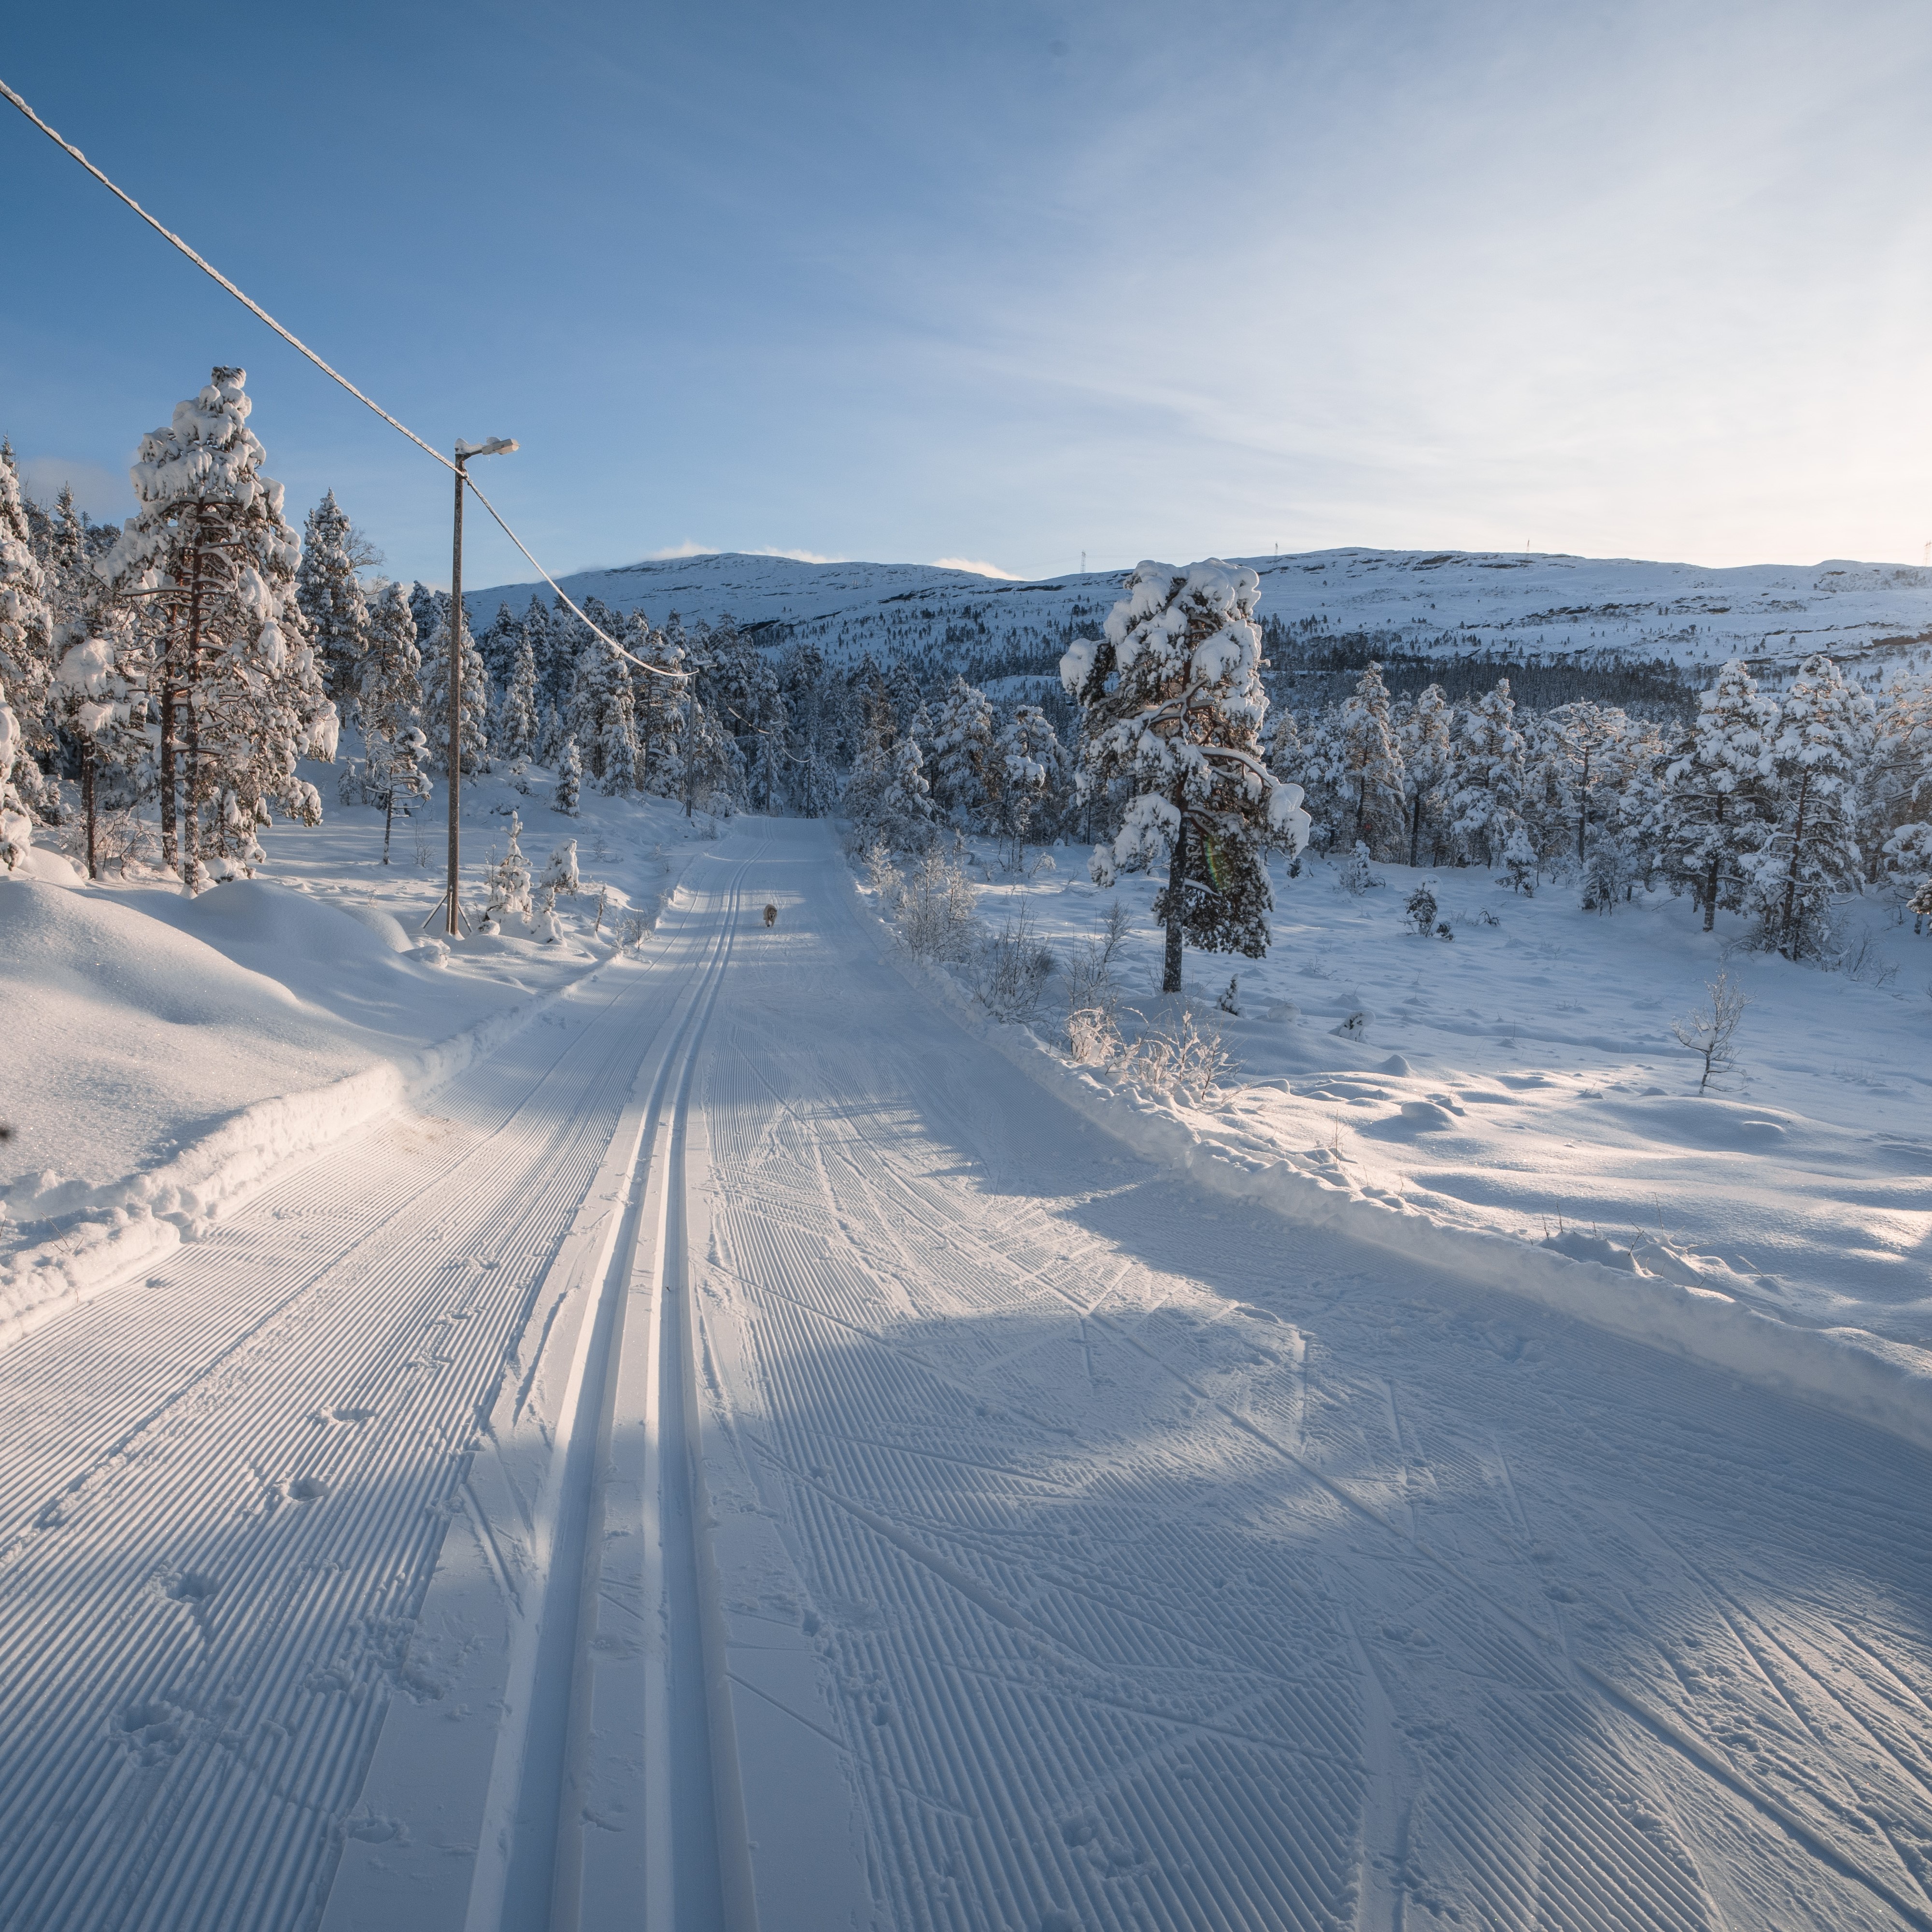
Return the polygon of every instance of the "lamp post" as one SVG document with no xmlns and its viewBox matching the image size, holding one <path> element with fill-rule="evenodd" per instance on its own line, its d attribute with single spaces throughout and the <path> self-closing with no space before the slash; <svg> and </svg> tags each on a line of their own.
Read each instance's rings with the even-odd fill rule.
<svg viewBox="0 0 1932 1932">
<path fill-rule="evenodd" d="M 466 464 L 471 458 L 514 452 L 519 446 L 514 440 L 496 437 L 476 446 L 459 440 L 456 445 L 452 592 L 448 644 L 451 662 L 448 671 L 448 880 L 446 898 L 446 930 L 452 938 L 461 935 L 459 894 L 461 719 L 461 679 L 464 620 L 462 586 L 462 538 Z"/>
</svg>

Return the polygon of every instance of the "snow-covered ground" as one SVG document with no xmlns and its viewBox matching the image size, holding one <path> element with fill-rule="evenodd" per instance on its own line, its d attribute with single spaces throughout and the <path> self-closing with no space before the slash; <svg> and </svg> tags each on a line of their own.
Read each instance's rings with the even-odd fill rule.
<svg viewBox="0 0 1932 1932">
<path fill-rule="evenodd" d="M 1228 1030 L 1254 1086 L 1213 1111 L 1171 1118 L 974 1016 L 952 983 L 908 969 L 854 885 L 830 826 L 740 819 L 698 841 L 656 932 L 372 1120 L 278 1172 L 169 1256 L 0 1351 L 1 1923 L 73 1928 L 920 1928 L 954 1932 L 1481 1925 L 1804 1928 L 1932 1926 L 1932 1465 L 1911 1442 L 1502 1291 L 1469 1263 L 1486 1227 L 1542 1228 L 1526 1172 L 1582 1154 L 1565 1220 L 1628 1234 L 1615 1136 L 1658 1114 L 1670 1166 L 1750 1178 L 1762 1150 L 1689 1124 L 1776 1116 L 1784 1173 L 1858 1226 L 1870 1257 L 1822 1284 L 1800 1265 L 1824 1232 L 1664 1231 L 1786 1316 L 1908 1318 L 1906 1175 L 1833 1176 L 1898 1096 L 1832 1086 L 1832 1065 L 1923 1058 L 1924 993 L 1851 987 L 1754 959 L 1738 1088 L 1693 1108 L 1662 1023 L 1695 994 L 1713 952 L 1669 905 L 1596 918 L 1445 874 L 1455 941 L 1401 940 L 1397 884 L 1354 902 L 1316 868 L 1283 894 L 1280 938 Z M 1209 1184 L 1166 1156 L 1149 1123 L 1339 1201 L 1426 1198 L 1411 1252 Z M 985 911 L 1024 891 L 1064 953 L 1100 908 L 1066 854 L 1056 872 L 982 894 Z M 506 973 L 535 999 L 521 955 L 476 947 L 429 973 Z M 1604 1286 L 1620 1279 L 1520 1242 L 1493 1242 Z M 1366 1043 L 1334 1036 L 1344 1008 L 1373 1012 Z M 1496 1166 L 1496 1198 L 1450 1184 Z"/>
<path fill-rule="evenodd" d="M 1643 893 L 1608 917 L 1580 910 L 1574 886 L 1559 881 L 1525 898 L 1497 873 L 1376 865 L 1372 890 L 1344 890 L 1345 866 L 1308 856 L 1296 879 L 1274 862 L 1275 942 L 1264 960 L 1186 955 L 1191 1000 L 1238 1065 L 1227 1090 L 1185 1113 L 1189 1128 L 1234 1159 L 1284 1160 L 1300 1174 L 1457 1226 L 1486 1228 L 1710 1286 L 1802 1324 L 1850 1327 L 1932 1349 L 1932 946 L 1876 900 L 1851 916 L 1871 942 L 1864 978 L 1798 966 L 1744 946 L 1745 923 L 1726 914 L 1707 936 L 1690 901 Z M 1064 965 L 1093 938 L 1117 896 L 1132 915 L 1118 971 L 1126 1036 L 1160 1018 L 1160 936 L 1149 911 L 1156 882 L 1143 874 L 1103 892 L 1086 880 L 1082 853 L 1061 849 L 1030 879 L 1000 873 L 987 844 L 974 848 L 982 916 L 998 926 L 1019 905 Z M 1702 1064 L 1673 1037 L 1672 1022 L 1707 1004 L 1706 986 L 1721 970 L 1749 998 L 1730 1066 L 1698 1092 Z M 1454 940 L 1420 938 L 1405 915 L 1412 890 L 1427 883 Z M 1064 981 L 1048 984 L 1036 1030 L 1058 1046 L 1064 1039 Z M 1233 976 L 1238 1016 L 1217 1007 Z"/>
<path fill-rule="evenodd" d="M 1767 565 L 1711 569 L 1684 563 L 1523 553 L 1398 552 L 1348 549 L 1232 560 L 1256 569 L 1263 581 L 1259 614 L 1336 636 L 1366 634 L 1377 647 L 1435 655 L 1586 656 L 1665 659 L 1691 667 L 1713 667 L 1738 655 L 1790 665 L 1815 652 L 1922 667 L 1932 658 L 1932 568 L 1832 560 L 1810 566 Z M 958 640 L 1058 638 L 1068 623 L 1094 629 L 1118 594 L 1122 572 L 1075 573 L 1040 582 L 1013 582 L 944 568 L 856 562 L 816 565 L 774 556 L 722 553 L 580 572 L 560 580 L 574 599 L 594 595 L 616 610 L 641 609 L 658 625 L 674 610 L 688 625 L 730 614 L 740 626 L 794 626 L 836 658 L 878 657 Z M 479 632 L 504 602 L 519 616 L 541 584 L 497 586 L 465 594 Z"/>
</svg>

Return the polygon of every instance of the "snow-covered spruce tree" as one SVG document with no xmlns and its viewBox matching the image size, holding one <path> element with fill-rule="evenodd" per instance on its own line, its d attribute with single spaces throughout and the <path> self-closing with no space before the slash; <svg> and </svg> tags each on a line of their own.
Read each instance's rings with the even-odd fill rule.
<svg viewBox="0 0 1932 1932">
<path fill-rule="evenodd" d="M 1077 640 L 1060 660 L 1060 678 L 1085 715 L 1082 792 L 1122 776 L 1131 790 L 1120 830 L 1110 844 L 1096 847 L 1090 868 L 1096 884 L 1111 884 L 1119 871 L 1167 865 L 1169 875 L 1154 908 L 1167 928 L 1162 991 L 1180 992 L 1184 938 L 1205 950 L 1260 957 L 1268 948 L 1272 897 L 1262 856 L 1270 844 L 1298 851 L 1309 830 L 1299 786 L 1276 779 L 1262 757 L 1259 737 L 1266 711 L 1260 633 L 1252 617 L 1260 585 L 1255 571 L 1210 559 L 1181 571 L 1151 561 L 1137 566 L 1098 640 Z"/>
<path fill-rule="evenodd" d="M 1023 862 L 1024 845 L 1030 837 L 1042 844 L 1052 839 L 1054 824 L 1064 806 L 1066 784 L 1064 752 L 1053 727 L 1039 706 L 1020 706 L 995 740 L 993 769 L 998 776 L 994 800 L 997 830 L 1008 844 L 1010 862 L 1016 867 Z"/>
<path fill-rule="evenodd" d="M 556 762 L 557 778 L 553 808 L 562 814 L 574 817 L 579 814 L 582 776 L 581 758 L 574 738 L 566 736 Z"/>
<path fill-rule="evenodd" d="M 683 712 L 677 744 L 677 755 L 682 796 L 687 818 L 698 808 L 728 810 L 741 788 L 742 774 L 734 740 L 688 683 L 684 688 Z"/>
<path fill-rule="evenodd" d="M 1770 836 L 1777 816 L 1769 757 L 1779 712 L 1776 700 L 1760 692 L 1742 662 L 1734 659 L 1723 665 L 1713 686 L 1700 696 L 1699 712 L 1684 743 L 1666 764 L 1656 832 L 1665 874 L 1680 890 L 1688 886 L 1702 908 L 1703 930 L 1712 931 L 1719 907 L 1734 910 L 1742 903 L 1754 860 Z"/>
<path fill-rule="evenodd" d="M 1492 867 L 1502 857 L 1522 820 L 1525 779 L 1523 738 L 1514 721 L 1515 707 L 1507 678 L 1502 678 L 1492 691 L 1475 699 L 1463 714 L 1458 749 L 1458 784 L 1453 801 L 1455 832 L 1474 862 Z"/>
<path fill-rule="evenodd" d="M 459 693 L 460 769 L 464 776 L 488 772 L 490 770 L 488 724 L 491 696 L 487 673 L 466 622 L 461 626 L 461 652 Z M 436 769 L 449 776 L 449 599 L 444 596 L 437 627 L 429 638 L 421 674 L 423 694 L 422 722 Z"/>
<path fill-rule="evenodd" d="M 990 798 L 987 777 L 997 732 L 994 709 L 983 692 L 956 674 L 945 691 L 932 724 L 932 754 L 928 772 L 934 808 L 953 824 L 969 829 L 985 824 Z"/>
<path fill-rule="evenodd" d="M 533 650 L 520 632 L 493 736 L 496 750 L 503 758 L 513 762 L 528 761 L 536 753 L 541 728 L 536 710 L 537 677 Z"/>
<path fill-rule="evenodd" d="M 429 798 L 432 790 L 427 771 L 430 749 L 422 724 L 421 659 L 411 609 L 400 584 L 391 584 L 383 590 L 370 623 L 370 643 L 362 661 L 358 706 L 365 746 L 368 797 L 384 810 L 383 864 L 388 864 L 394 814 L 399 800 Z"/>
<path fill-rule="evenodd" d="M 513 616 L 506 604 L 500 602 L 494 617 L 478 640 L 478 647 L 494 691 L 506 692 L 513 676 L 517 657 L 525 640 L 524 625 Z"/>
<path fill-rule="evenodd" d="M 356 692 L 360 661 L 368 646 L 370 621 L 364 592 L 358 578 L 351 524 L 330 490 L 305 520 L 302 554 L 296 578 L 296 598 L 308 626 L 310 644 L 316 654 L 325 690 L 340 706 Z"/>
<path fill-rule="evenodd" d="M 1371 662 L 1362 674 L 1354 694 L 1341 705 L 1335 728 L 1342 770 L 1354 794 L 1352 842 L 1367 843 L 1372 850 L 1386 844 L 1391 829 L 1400 819 L 1403 796 L 1402 759 L 1393 725 L 1389 694 L 1382 680 L 1379 663 Z"/>
<path fill-rule="evenodd" d="M 485 877 L 488 892 L 483 929 L 485 933 L 496 933 L 506 918 L 514 915 L 528 928 L 532 922 L 532 878 L 529 863 L 519 844 L 521 829 L 520 816 L 512 812 L 507 832 L 507 848 L 503 856 L 488 869 Z"/>
<path fill-rule="evenodd" d="M 854 850 L 863 852 L 880 844 L 893 850 L 919 851 L 931 844 L 933 832 L 930 792 L 916 741 L 901 733 L 889 688 L 875 676 L 862 689 L 864 721 L 860 745 L 845 789 L 842 809 L 851 826 L 850 842 Z"/>
<path fill-rule="evenodd" d="M 0 787 L 7 788 L 10 811 L 32 817 L 31 809 L 43 796 L 44 775 L 39 758 L 52 759 L 50 698 L 56 657 L 53 614 L 49 606 L 46 574 L 36 557 L 10 443 L 0 442 L 0 703 L 8 706 L 14 723 L 4 764 L 0 764 Z"/>
<path fill-rule="evenodd" d="M 64 635 L 73 635 L 56 670 L 52 688 L 56 716 L 77 749 L 80 771 L 86 868 L 89 878 L 99 878 L 98 836 L 100 780 L 103 772 L 134 768 L 146 752 L 146 696 L 151 667 L 134 614 L 122 607 L 95 610 L 92 635 L 80 621 L 63 626 Z"/>
<path fill-rule="evenodd" d="M 1832 658 L 1821 654 L 1808 660 L 1784 697 L 1768 752 L 1769 771 L 1777 794 L 1778 818 L 1765 843 L 1749 861 L 1753 892 L 1768 941 L 1792 960 L 1822 952 L 1829 943 L 1831 901 L 1860 888 L 1864 868 L 1858 842 L 1858 778 L 1869 754 L 1874 712 L 1872 700 L 1862 688 L 1847 682 Z"/>
<path fill-rule="evenodd" d="M 1925 906 L 1919 903 L 1932 894 L 1932 823 L 1915 821 L 1901 826 L 1888 838 L 1881 850 L 1882 875 L 1915 915 L 1915 932 L 1923 932 Z"/>
<path fill-rule="evenodd" d="M 1450 707 L 1439 685 L 1431 684 L 1420 693 L 1402 717 L 1399 734 L 1408 822 L 1408 860 L 1412 867 L 1419 865 L 1421 836 L 1424 824 L 1436 824 L 1456 784 L 1456 753 Z"/>
<path fill-rule="evenodd" d="M 815 742 L 812 742 L 797 764 L 792 794 L 794 808 L 800 817 L 811 819 L 829 817 L 838 809 L 840 797 L 836 775 L 829 760 L 822 756 Z"/>
<path fill-rule="evenodd" d="M 19 760 L 23 757 L 22 736 L 16 716 L 0 689 L 0 873 L 10 874 L 20 868 L 26 860 L 32 844 L 32 821 L 26 808 L 11 776 Z"/>
<path fill-rule="evenodd" d="M 262 474 L 263 448 L 248 426 L 251 406 L 242 369 L 218 366 L 206 388 L 177 406 L 169 424 L 144 436 L 131 476 L 140 507 L 98 568 L 116 596 L 141 599 L 163 631 L 158 674 L 164 860 L 194 892 L 214 878 L 248 872 L 261 857 L 256 830 L 270 821 L 272 805 L 305 824 L 320 820 L 320 799 L 296 770 L 299 757 L 333 759 L 338 729 L 336 709 L 326 697 L 295 592 L 301 544 L 284 514 L 283 488 Z"/>
</svg>

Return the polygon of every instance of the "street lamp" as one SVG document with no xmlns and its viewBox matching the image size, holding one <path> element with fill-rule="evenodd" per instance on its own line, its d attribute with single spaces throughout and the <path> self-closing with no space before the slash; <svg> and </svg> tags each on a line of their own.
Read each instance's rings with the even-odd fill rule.
<svg viewBox="0 0 1932 1932">
<path fill-rule="evenodd" d="M 514 452 L 519 447 L 515 440 L 494 437 L 476 446 L 459 440 L 455 446 L 454 530 L 449 635 L 448 790 L 448 872 L 446 930 L 451 938 L 461 937 L 459 892 L 461 720 L 461 676 L 464 620 L 462 587 L 463 518 L 466 462 L 472 458 Z"/>
</svg>

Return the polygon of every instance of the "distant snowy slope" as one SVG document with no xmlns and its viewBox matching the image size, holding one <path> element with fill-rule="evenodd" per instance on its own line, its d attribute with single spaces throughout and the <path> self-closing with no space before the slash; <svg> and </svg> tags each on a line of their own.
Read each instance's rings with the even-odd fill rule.
<svg viewBox="0 0 1932 1932">
<path fill-rule="evenodd" d="M 1842 656 L 1918 657 L 1932 646 L 1932 568 L 1834 560 L 1811 566 L 1761 565 L 1713 570 L 1687 564 L 1516 553 L 1479 554 L 1348 549 L 1244 560 L 1263 577 L 1262 614 L 1312 635 L 1430 654 L 1662 658 L 1695 667 L 1741 655 L 1789 662 L 1822 649 Z M 593 595 L 617 610 L 640 608 L 657 624 L 675 610 L 688 625 L 730 615 L 742 626 L 782 626 L 839 658 L 950 646 L 964 652 L 1022 648 L 1095 623 L 1117 595 L 1123 572 L 1096 572 L 1019 584 L 940 567 L 853 562 L 814 565 L 782 557 L 722 553 L 577 573 L 561 580 L 574 600 Z M 487 624 L 500 602 L 520 611 L 538 586 L 525 584 L 479 590 L 466 598 L 474 623 Z"/>
</svg>

